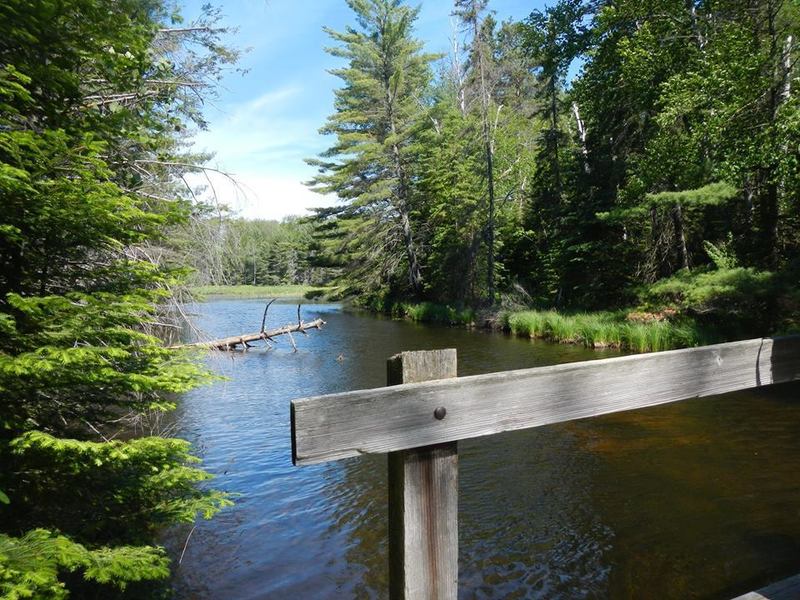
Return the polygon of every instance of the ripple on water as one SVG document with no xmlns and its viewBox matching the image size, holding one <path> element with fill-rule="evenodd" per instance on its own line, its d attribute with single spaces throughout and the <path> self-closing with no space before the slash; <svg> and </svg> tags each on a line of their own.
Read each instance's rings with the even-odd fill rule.
<svg viewBox="0 0 800 600">
<path fill-rule="evenodd" d="M 460 443 L 460 598 L 647 598 L 724 597 L 800 569 L 800 416 L 796 386 L 781 386 L 770 391 L 699 400 Z M 304 307 L 304 319 L 321 313 L 329 326 L 297 340 L 301 351 L 293 354 L 285 343 L 272 350 L 211 356 L 209 365 L 229 379 L 186 394 L 177 413 L 181 434 L 195 443 L 207 469 L 216 475 L 213 486 L 238 494 L 237 505 L 195 529 L 174 583 L 179 598 L 386 598 L 386 460 L 378 455 L 301 468 L 291 466 L 289 399 L 384 385 L 386 357 L 403 350 L 457 347 L 460 376 L 614 355 L 478 332 L 422 326 L 344 313 L 332 304 Z M 237 299 L 201 304 L 200 326 L 215 337 L 252 329 L 260 324 L 263 302 Z M 272 326 L 296 320 L 296 305 L 274 304 L 270 309 Z M 189 528 L 174 531 L 167 542 L 178 556 L 188 533 Z"/>
</svg>

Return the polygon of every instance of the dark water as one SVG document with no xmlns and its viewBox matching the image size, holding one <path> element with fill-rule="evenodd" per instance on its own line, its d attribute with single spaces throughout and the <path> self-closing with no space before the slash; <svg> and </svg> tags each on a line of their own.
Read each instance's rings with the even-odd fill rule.
<svg viewBox="0 0 800 600">
<path fill-rule="evenodd" d="M 471 598 L 726 598 L 800 570 L 800 407 L 797 386 L 778 386 L 764 391 L 726 395 L 460 443 L 460 597 Z M 186 549 L 175 583 L 179 598 L 251 599 L 260 598 L 386 598 L 386 457 L 372 456 L 298 469 L 291 465 L 288 401 L 292 398 L 385 385 L 385 358 L 402 350 L 457 347 L 460 375 L 598 358 L 610 354 L 456 329 L 435 328 L 344 313 L 337 306 L 317 305 L 304 308 L 304 320 L 320 315 L 329 323 L 323 331 L 297 337 L 300 352 L 293 354 L 286 340 L 276 350 L 218 355 L 210 363 L 231 379 L 186 395 L 180 410 L 181 434 L 194 442 L 208 469 L 217 475 L 214 486 L 240 494 L 236 506 L 197 526 Z M 200 305 L 199 325 L 210 334 L 222 336 L 258 329 L 264 304 L 249 300 L 221 300 Z M 270 308 L 273 326 L 293 321 L 296 307 L 284 304 Z M 189 529 L 174 532 L 167 544 L 179 555 Z"/>
</svg>

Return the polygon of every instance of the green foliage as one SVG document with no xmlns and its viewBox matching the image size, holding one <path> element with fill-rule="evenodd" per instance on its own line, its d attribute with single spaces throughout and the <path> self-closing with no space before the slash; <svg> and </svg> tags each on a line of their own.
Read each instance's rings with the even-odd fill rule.
<svg viewBox="0 0 800 600">
<path fill-rule="evenodd" d="M 349 0 L 348 4 L 354 12 L 358 27 L 339 32 L 326 28 L 326 32 L 339 45 L 327 49 L 328 53 L 347 60 L 346 66 L 330 71 L 342 80 L 343 87 L 335 91 L 335 112 L 320 131 L 337 137 L 334 145 L 319 158 L 307 161 L 318 168 L 318 174 L 310 183 L 315 191 L 326 194 L 335 193 L 344 204 L 336 209 L 319 212 L 321 218 L 338 215 L 335 224 L 341 227 L 342 252 L 358 252 L 358 265 L 350 264 L 360 288 L 373 291 L 380 288 L 389 280 L 399 284 L 397 274 L 405 272 L 412 294 L 420 294 L 422 283 L 415 227 L 411 220 L 413 208 L 411 166 L 414 160 L 415 134 L 427 117 L 419 101 L 431 78 L 429 64 L 434 57 L 421 52 L 422 43 L 413 38 L 412 28 L 419 11 L 394 0 Z M 381 251 L 374 252 L 376 239 L 382 241 Z"/>
<path fill-rule="evenodd" d="M 199 468 L 190 465 L 199 461 L 189 454 L 189 443 L 181 440 L 158 437 L 137 438 L 126 442 L 118 441 L 97 442 L 58 438 L 42 432 L 30 431 L 12 441 L 8 458 L 10 464 L 23 467 L 29 479 L 10 483 L 9 490 L 18 501 L 7 509 L 10 516 L 38 524 L 47 523 L 53 513 L 58 512 L 61 532 L 80 533 L 81 539 L 91 543 L 106 543 L 111 540 L 123 543 L 146 543 L 164 526 L 174 523 L 191 523 L 198 514 L 208 519 L 231 502 L 220 492 L 199 489 L 197 484 L 209 480 L 210 476 Z"/>
<path fill-rule="evenodd" d="M 673 191 L 669 191 L 652 194 L 647 194 L 647 199 L 651 205 L 673 205 L 677 203 L 681 203 L 686 205 L 707 206 L 715 206 L 720 205 L 736 197 L 740 193 L 735 187 L 723 182 L 709 184 L 695 190 Z"/>
<path fill-rule="evenodd" d="M 770 298 L 774 297 L 775 273 L 740 267 L 691 273 L 681 272 L 670 278 L 658 282 L 644 291 L 642 299 L 652 305 L 671 305 L 679 307 L 682 311 L 702 314 L 713 313 L 722 318 L 741 320 L 768 318 L 767 312 Z"/>
<path fill-rule="evenodd" d="M 561 0 L 518 23 L 495 23 L 487 1 L 459 0 L 454 8 L 462 26 L 464 49 L 442 62 L 432 80 L 411 29 L 417 13 L 398 0 L 351 1 L 359 27 L 331 35 L 339 45 L 330 52 L 348 62 L 339 70 L 336 112 L 321 131 L 336 135 L 336 143 L 315 164 L 321 171 L 313 183 L 318 191 L 338 194 L 344 205 L 319 212 L 314 232 L 316 256 L 343 274 L 339 281 L 348 294 L 382 298 L 388 304 L 428 300 L 439 304 L 476 305 L 487 301 L 493 283 L 502 295 L 520 290 L 532 305 L 568 309 L 612 309 L 634 305 L 655 282 L 703 275 L 714 265 L 722 272 L 740 269 L 776 273 L 775 283 L 755 300 L 764 335 L 780 318 L 766 313 L 792 306 L 792 267 L 800 258 L 800 170 L 795 149 L 800 141 L 800 105 L 794 84 L 800 35 L 800 12 L 793 3 L 759 0 L 746 6 L 727 0 L 713 6 L 672 0 L 624 0 L 612 3 Z M 399 129 L 392 134 L 390 112 L 395 99 Z M 700 306 L 682 308 L 684 314 L 717 313 Z M 738 280 L 746 291 L 747 277 Z"/>
<path fill-rule="evenodd" d="M 736 268 L 738 266 L 738 260 L 733 249 L 733 238 L 731 233 L 725 242 L 715 244 L 707 240 L 703 240 L 703 246 L 709 258 L 717 269 L 726 270 Z"/>
<path fill-rule="evenodd" d="M 202 126 L 194 76 L 211 83 L 235 56 L 215 42 L 222 31 L 202 25 L 184 33 L 168 31 L 175 18 L 160 0 L 77 0 L 73 2 L 9 0 L 0 4 L 0 390 L 0 490 L 0 589 L 5 597 L 65 597 L 70 593 L 111 597 L 131 583 L 168 577 L 168 558 L 150 544 L 161 526 L 210 516 L 230 502 L 225 495 L 199 484 L 208 479 L 183 441 L 159 437 L 160 415 L 174 408 L 174 395 L 207 381 L 210 375 L 188 354 L 170 349 L 154 334 L 166 317 L 161 305 L 185 269 L 149 259 L 168 227 L 180 225 L 189 215 L 188 191 L 179 192 L 172 164 L 192 163 L 193 157 L 181 154 L 181 132 L 192 123 Z M 208 14 L 198 24 L 209 25 L 215 17 Z M 127 441 L 109 441 L 122 434 Z M 152 436 L 137 438 L 145 430 Z"/>
<path fill-rule="evenodd" d="M 68 592 L 59 577 L 61 571 L 80 571 L 86 579 L 103 584 L 110 583 L 124 590 L 129 583 L 145 580 L 162 579 L 169 575 L 169 562 L 162 549 L 146 546 L 134 547 L 130 546 L 108 547 L 90 550 L 64 536 L 55 534 L 44 529 L 33 529 L 20 538 L 0 534 L 0 595 L 9 600 L 28 598 L 57 600 L 68 597 Z"/>
<path fill-rule="evenodd" d="M 421 137 L 419 168 L 420 177 L 416 191 L 420 200 L 420 218 L 431 228 L 427 242 L 428 251 L 426 259 L 428 265 L 426 286 L 431 296 L 445 300 L 475 300 L 480 290 L 480 275 L 483 265 L 481 251 L 486 211 L 481 192 L 481 173 L 483 156 L 474 138 L 481 129 L 473 116 L 465 115 L 450 104 L 450 99 L 446 99 L 434 108 L 434 116 L 439 124 L 438 131 L 426 131 Z"/>
<path fill-rule="evenodd" d="M 9 402 L 2 415 L 3 426 L 10 431 L 25 430 L 34 423 L 38 426 L 64 430 L 63 423 L 78 420 L 110 419 L 118 415 L 121 406 L 133 411 L 168 409 L 173 405 L 163 394 L 183 392 L 203 381 L 207 376 L 190 356 L 167 349 L 159 339 L 143 332 L 140 325 L 156 318 L 154 301 L 159 295 L 145 292 L 122 295 L 99 292 L 92 294 L 74 292 L 61 296 L 37 296 L 24 298 L 16 294 L 7 295 L 8 307 L 17 318 L 10 324 L 0 357 L 0 390 Z"/>
<path fill-rule="evenodd" d="M 396 318 L 406 318 L 418 322 L 439 323 L 439 324 L 468 326 L 473 324 L 475 319 L 475 311 L 469 308 L 463 309 L 459 309 L 448 305 L 444 305 L 428 302 L 424 302 L 418 304 L 398 303 L 391 306 L 387 312 Z"/>
<path fill-rule="evenodd" d="M 739 196 L 739 190 L 724 182 L 716 182 L 694 190 L 668 191 L 651 194 L 646 194 L 644 202 L 628 208 L 619 208 L 611 212 L 599 213 L 598 217 L 605 220 L 612 220 L 639 219 L 646 218 L 650 211 L 661 208 L 671 208 L 679 204 L 687 208 L 699 208 L 711 206 L 719 206 Z"/>
<path fill-rule="evenodd" d="M 177 244 L 183 256 L 182 260 L 193 268 L 192 280 L 196 287 L 249 285 L 254 286 L 317 286 L 326 284 L 336 273 L 318 261 L 319 250 L 312 234 L 314 227 L 311 223 L 298 219 L 286 219 L 282 222 L 233 218 L 224 214 L 205 215 L 192 221 L 191 225 L 180 232 Z"/>
</svg>

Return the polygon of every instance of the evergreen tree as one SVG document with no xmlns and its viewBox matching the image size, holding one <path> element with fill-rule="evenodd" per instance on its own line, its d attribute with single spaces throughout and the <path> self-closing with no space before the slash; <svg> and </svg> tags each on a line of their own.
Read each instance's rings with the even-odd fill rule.
<svg viewBox="0 0 800 600">
<path fill-rule="evenodd" d="M 337 34 L 345 46 L 334 51 L 351 60 L 351 67 L 339 72 L 346 84 L 337 97 L 337 111 L 325 130 L 338 135 L 339 143 L 320 162 L 319 190 L 339 193 L 347 205 L 320 213 L 329 258 L 365 287 L 393 291 L 399 296 L 419 295 L 419 287 L 409 286 L 411 295 L 389 274 L 414 263 L 425 276 L 424 295 L 437 301 L 476 304 L 515 289 L 529 292 L 535 304 L 560 307 L 619 307 L 642 298 L 642 287 L 675 276 L 686 286 L 712 269 L 769 269 L 788 282 L 800 259 L 797 159 L 793 151 L 798 137 L 797 100 L 793 88 L 800 22 L 796 5 L 784 0 L 759 0 L 751 3 L 624 0 L 612 3 L 589 0 L 562 0 L 519 23 L 495 24 L 488 1 L 456 0 L 454 7 L 469 40 L 463 54 L 455 44 L 450 65 L 443 66 L 426 96 L 423 85 L 416 87 L 413 124 L 402 138 L 374 135 L 374 124 L 387 120 L 365 106 L 379 107 L 388 81 L 363 68 L 365 57 L 380 57 L 381 30 L 375 10 L 399 3 L 354 2 L 363 30 Z M 411 260 L 400 226 L 404 207 L 414 236 L 416 261 Z M 376 202 L 391 196 L 379 186 L 388 181 L 391 190 L 404 189 L 405 202 Z M 384 247 L 369 243 L 380 230 L 388 241 Z M 401 156 L 402 170 L 392 170 L 392 156 Z M 387 140 L 403 139 L 396 154 Z"/>
<path fill-rule="evenodd" d="M 178 21 L 159 0 L 78 0 L 74 2 L 9 0 L 0 5 L 0 395 L 0 595 L 11 597 L 61 598 L 69 594 L 109 597 L 142 581 L 164 579 L 169 573 L 167 556 L 151 543 L 164 525 L 192 522 L 198 514 L 209 517 L 229 502 L 224 494 L 196 486 L 210 476 L 195 466 L 186 441 L 158 437 L 159 415 L 174 408 L 173 395 L 199 385 L 209 377 L 191 357 L 169 349 L 153 335 L 159 304 L 181 271 L 143 259 L 141 249 L 160 240 L 166 227 L 183 222 L 189 209 L 166 170 L 159 175 L 156 166 L 185 162 L 175 130 L 185 127 L 197 104 L 186 94 L 195 74 L 213 75 L 232 56 L 214 48 L 215 33 L 204 26 L 199 38 L 167 41 L 164 36 L 184 35 L 169 27 Z M 199 54 L 180 60 L 176 46 L 210 56 L 203 68 L 193 63 Z M 148 191 L 162 177 L 160 196 Z M 126 441 L 113 439 L 124 432 Z"/>
<path fill-rule="evenodd" d="M 426 108 L 420 104 L 431 77 L 429 64 L 434 57 L 421 53 L 422 44 L 413 38 L 413 25 L 419 10 L 407 7 L 399 0 L 348 0 L 348 5 L 355 12 L 358 28 L 349 28 L 343 32 L 326 31 L 339 45 L 327 50 L 333 55 L 348 60 L 348 66 L 333 71 L 345 84 L 335 92 L 335 112 L 320 132 L 336 136 L 337 142 L 318 160 L 308 161 L 319 167 L 319 174 L 311 183 L 318 192 L 336 194 L 345 204 L 336 214 L 343 221 L 351 220 L 347 240 L 365 266 L 363 284 L 388 283 L 400 265 L 404 264 L 411 295 L 419 297 L 424 289 L 418 231 L 414 232 L 412 187 L 415 132 L 424 122 Z M 385 246 L 376 249 L 376 240 L 381 240 Z"/>
<path fill-rule="evenodd" d="M 455 12 L 471 35 L 468 66 L 473 92 L 478 100 L 478 113 L 480 117 L 482 144 L 485 158 L 485 170 L 487 205 L 486 239 L 487 247 L 487 273 L 486 282 L 489 305 L 495 303 L 495 191 L 494 142 L 490 114 L 493 86 L 491 43 L 487 38 L 493 33 L 494 20 L 490 18 L 483 19 L 481 15 L 487 8 L 488 0 L 455 0 Z"/>
</svg>

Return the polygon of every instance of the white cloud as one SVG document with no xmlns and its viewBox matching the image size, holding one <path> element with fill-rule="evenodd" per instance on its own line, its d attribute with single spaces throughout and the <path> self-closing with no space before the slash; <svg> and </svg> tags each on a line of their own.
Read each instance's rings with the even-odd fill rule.
<svg viewBox="0 0 800 600">
<path fill-rule="evenodd" d="M 288 85 L 281 88 L 264 93 L 260 96 L 241 107 L 233 114 L 233 120 L 245 116 L 251 116 L 254 111 L 258 111 L 279 106 L 283 103 L 302 91 L 302 88 L 292 85 Z"/>
<path fill-rule="evenodd" d="M 205 175 L 193 174 L 187 178 L 191 186 L 204 186 L 203 198 L 210 201 L 216 197 L 216 201 L 233 209 L 238 216 L 250 219 L 265 219 L 280 220 L 287 216 L 311 214 L 311 208 L 334 205 L 336 199 L 332 196 L 325 196 L 315 193 L 309 189 L 299 180 L 294 178 L 247 173 L 239 175 L 233 174 L 233 180 L 219 173 L 207 172 L 208 180 Z"/>
<path fill-rule="evenodd" d="M 276 152 L 280 152 L 280 162 L 284 163 L 291 160 L 301 164 L 306 155 L 318 152 L 320 141 L 317 131 L 322 119 L 317 115 L 298 115 L 294 105 L 305 92 L 301 86 L 290 84 L 263 93 L 255 99 L 235 105 L 210 119 L 209 129 L 198 133 L 195 137 L 195 148 L 215 153 L 215 160 L 225 169 L 238 170 L 255 167 L 262 169 L 274 166 Z"/>
<path fill-rule="evenodd" d="M 308 214 L 310 208 L 331 205 L 335 200 L 312 192 L 302 183 L 313 176 L 315 169 L 304 163 L 304 158 L 316 156 L 326 146 L 326 140 L 316 132 L 325 117 L 299 112 L 298 107 L 309 92 L 297 83 L 289 83 L 262 93 L 254 99 L 230 106 L 222 113 L 211 119 L 208 131 L 199 132 L 194 141 L 194 150 L 213 152 L 215 157 L 209 162 L 209 166 L 231 174 L 236 183 L 218 173 L 209 172 L 210 185 L 203 174 L 191 176 L 191 184 L 207 186 L 206 197 L 213 197 L 212 186 L 218 200 L 236 210 L 241 217 L 252 218 L 279 219 L 291 215 Z"/>
</svg>

